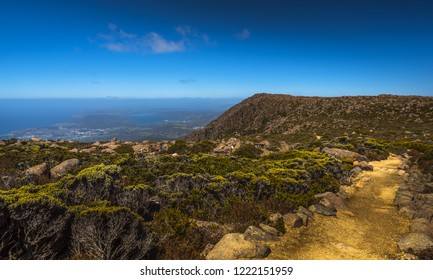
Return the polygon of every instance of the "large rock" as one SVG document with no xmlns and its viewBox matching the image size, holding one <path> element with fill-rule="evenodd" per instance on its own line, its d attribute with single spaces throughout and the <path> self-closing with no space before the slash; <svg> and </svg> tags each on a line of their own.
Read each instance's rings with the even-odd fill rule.
<svg viewBox="0 0 433 280">
<path fill-rule="evenodd" d="M 407 252 L 411 254 L 417 254 L 424 250 L 433 248 L 433 242 L 431 238 L 425 234 L 421 233 L 410 233 L 406 235 L 398 242 L 398 244 L 399 248 L 403 251 Z"/>
<path fill-rule="evenodd" d="M 249 226 L 245 232 L 244 234 L 246 238 L 250 240 L 261 241 L 278 241 L 279 239 L 277 236 L 270 234 L 263 230 L 257 227 L 253 226 Z"/>
<path fill-rule="evenodd" d="M 258 244 L 252 241 L 246 239 L 245 235 L 240 233 L 229 233 L 224 236 L 214 247 L 207 255 L 206 258 L 208 260 L 225 260 L 246 259 L 250 259 L 263 258 L 267 257 L 270 253 L 270 248 L 262 244 Z"/>
<path fill-rule="evenodd" d="M 322 204 L 318 203 L 320 204 L 315 204 L 310 206 L 309 209 L 311 211 L 315 213 L 327 216 L 336 216 L 336 211 L 334 207 L 334 209 L 330 208 L 327 207 Z"/>
<path fill-rule="evenodd" d="M 50 171 L 51 177 L 55 179 L 59 178 L 63 176 L 72 170 L 79 165 L 79 160 L 77 159 L 70 159 L 64 161 L 58 165 L 52 168 L 51 169 Z"/>
<path fill-rule="evenodd" d="M 350 210 L 344 201 L 344 200 L 342 197 L 335 194 L 331 192 L 326 192 L 326 193 L 315 195 L 315 198 L 320 201 L 323 199 L 326 199 L 336 210 L 346 212 L 344 213 L 348 213 L 351 211 Z"/>
<path fill-rule="evenodd" d="M 366 157 L 361 155 L 357 153 L 352 151 L 335 148 L 330 148 L 326 147 L 321 150 L 329 156 L 337 158 L 351 158 L 358 161 L 366 161 L 367 159 Z"/>
<path fill-rule="evenodd" d="M 39 177 L 43 176 L 48 174 L 49 169 L 47 164 L 45 162 L 31 167 L 26 170 L 26 173 L 29 175 L 31 175 Z"/>
<path fill-rule="evenodd" d="M 302 217 L 299 215 L 295 213 L 289 213 L 284 215 L 283 214 L 283 218 L 286 228 L 296 228 L 301 227 L 304 225 L 304 221 Z"/>
</svg>

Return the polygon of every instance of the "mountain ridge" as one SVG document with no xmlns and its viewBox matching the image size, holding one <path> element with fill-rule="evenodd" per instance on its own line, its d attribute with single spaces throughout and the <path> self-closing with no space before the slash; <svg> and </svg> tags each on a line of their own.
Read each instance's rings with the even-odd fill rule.
<svg viewBox="0 0 433 280">
<path fill-rule="evenodd" d="M 417 96 L 408 96 L 385 94 L 374 96 L 314 97 L 261 93 L 252 96 L 235 105 L 202 129 L 194 132 L 187 137 L 188 140 L 213 140 L 231 137 L 254 136 L 273 136 L 297 139 L 306 135 L 315 135 L 351 133 L 355 131 L 380 135 L 387 134 L 394 134 L 400 138 L 404 138 L 404 134 L 408 131 L 412 134 L 410 138 L 430 139 L 433 131 L 433 97 Z"/>
</svg>

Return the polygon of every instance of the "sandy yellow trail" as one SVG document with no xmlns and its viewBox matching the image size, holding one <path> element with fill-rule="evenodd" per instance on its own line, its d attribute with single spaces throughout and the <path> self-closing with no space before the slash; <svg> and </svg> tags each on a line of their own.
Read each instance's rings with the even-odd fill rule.
<svg viewBox="0 0 433 280">
<path fill-rule="evenodd" d="M 371 162 L 374 167 L 374 171 L 364 172 L 357 177 L 354 183 L 348 190 L 350 195 L 347 204 L 354 216 L 341 213 L 337 213 L 337 217 L 327 217 L 316 214 L 308 226 L 296 229 L 291 229 L 282 237 L 280 242 L 270 244 L 272 251 L 268 259 L 277 259 L 323 260 L 327 259 L 336 260 L 343 259 L 347 260 L 354 259 L 400 259 L 398 252 L 397 241 L 409 228 L 409 220 L 401 216 L 392 204 L 396 192 L 400 184 L 404 183 L 402 176 L 398 174 L 398 166 L 402 163 L 398 157 L 390 157 L 386 160 Z"/>
</svg>

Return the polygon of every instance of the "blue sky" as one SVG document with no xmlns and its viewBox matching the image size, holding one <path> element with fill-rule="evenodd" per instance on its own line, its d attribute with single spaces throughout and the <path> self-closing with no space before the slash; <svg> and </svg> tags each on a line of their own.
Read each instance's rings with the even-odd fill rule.
<svg viewBox="0 0 433 280">
<path fill-rule="evenodd" d="M 259 92 L 286 93 L 301 95 L 337 96 L 344 95 L 370 95 L 383 93 L 433 95 L 433 1 L 402 0 L 295 0 L 239 1 L 160 0 L 156 1 L 110 0 L 33 1 L 15 0 L 0 0 L 0 98 L 95 97 L 109 96 L 143 98 L 186 97 L 243 98 Z"/>
</svg>

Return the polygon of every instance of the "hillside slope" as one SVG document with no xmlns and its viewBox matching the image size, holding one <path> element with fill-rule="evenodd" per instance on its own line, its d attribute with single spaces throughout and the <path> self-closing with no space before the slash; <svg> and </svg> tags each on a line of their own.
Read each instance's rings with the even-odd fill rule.
<svg viewBox="0 0 433 280">
<path fill-rule="evenodd" d="M 187 139 L 194 140 L 211 140 L 237 136 L 245 136 L 266 135 L 295 140 L 310 135 L 328 135 L 332 136 L 355 132 L 375 136 L 397 138 L 405 138 L 431 140 L 433 133 L 433 97 L 387 95 L 369 96 L 321 97 L 314 97 L 294 96 L 278 94 L 256 94 L 234 106 L 202 129 L 191 134 Z"/>
</svg>

